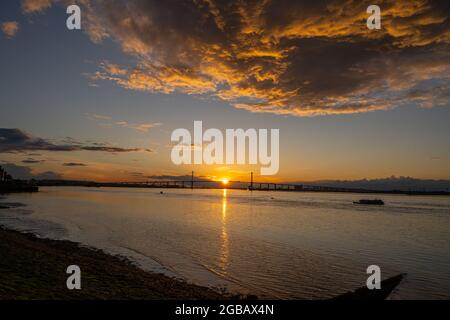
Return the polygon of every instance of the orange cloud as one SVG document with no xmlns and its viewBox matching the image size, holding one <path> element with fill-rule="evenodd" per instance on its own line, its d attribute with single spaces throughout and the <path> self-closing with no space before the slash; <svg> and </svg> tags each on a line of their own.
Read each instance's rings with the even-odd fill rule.
<svg viewBox="0 0 450 320">
<path fill-rule="evenodd" d="M 22 8 L 25 13 L 34 13 L 42 11 L 47 8 L 51 6 L 52 2 L 52 0 L 22 0 Z"/>
<path fill-rule="evenodd" d="M 19 29 L 19 27 L 18 22 L 14 21 L 9 21 L 7 22 L 3 22 L 1 25 L 1 29 L 8 38 L 13 38 L 17 33 Z"/>
</svg>

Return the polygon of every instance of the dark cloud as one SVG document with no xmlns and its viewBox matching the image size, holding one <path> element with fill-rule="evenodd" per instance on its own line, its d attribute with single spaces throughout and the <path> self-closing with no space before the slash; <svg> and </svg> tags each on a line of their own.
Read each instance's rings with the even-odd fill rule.
<svg viewBox="0 0 450 320">
<path fill-rule="evenodd" d="M 29 164 L 34 164 L 41 163 L 45 162 L 45 160 L 41 160 L 30 158 L 26 159 L 25 159 L 21 161 L 22 163 Z"/>
<path fill-rule="evenodd" d="M 63 166 L 70 167 L 83 167 L 87 166 L 87 165 L 83 163 L 70 162 L 68 163 L 64 163 Z"/>
<path fill-rule="evenodd" d="M 62 180 L 63 178 L 63 176 L 62 175 L 52 171 L 48 171 L 34 175 L 34 179 L 39 180 Z"/>
<path fill-rule="evenodd" d="M 66 139 L 64 144 L 57 144 L 45 139 L 34 137 L 18 129 L 10 129 L 0 128 L 0 152 L 12 152 L 35 151 L 98 151 L 114 153 L 134 152 L 138 152 L 142 151 L 151 152 L 151 149 L 131 148 L 126 148 L 103 145 L 85 144 L 81 142 L 78 142 L 72 139 Z"/>
<path fill-rule="evenodd" d="M 74 151 L 76 147 L 69 145 L 56 145 L 44 139 L 39 138 L 29 135 L 18 129 L 10 129 L 0 128 L 0 152 L 30 151 L 34 150 L 57 151 Z"/>
<path fill-rule="evenodd" d="M 63 176 L 60 174 L 52 171 L 42 172 L 44 173 L 33 174 L 32 169 L 25 166 L 21 166 L 10 163 L 5 163 L 0 165 L 15 179 L 29 180 L 31 179 L 44 180 L 63 179 Z"/>
<path fill-rule="evenodd" d="M 313 1 L 265 0 L 232 1 L 226 0 L 164 1 L 156 0 L 84 0 L 78 2 L 82 7 L 85 30 L 95 43 L 107 38 L 114 40 L 126 54 L 132 55 L 138 63 L 124 66 L 104 61 L 92 79 L 112 81 L 127 89 L 166 93 L 179 92 L 190 94 L 205 94 L 228 102 L 237 108 L 255 112 L 265 112 L 286 115 L 304 116 L 352 113 L 391 109 L 404 104 L 412 104 L 422 107 L 447 106 L 450 101 L 450 24 L 448 0 L 426 1 L 392 0 L 376 1 L 382 12 L 382 30 L 369 30 L 366 26 L 367 8 L 373 1 L 347 0 Z M 50 1 L 27 0 L 25 8 L 32 12 L 42 10 L 50 5 Z"/>
<path fill-rule="evenodd" d="M 393 176 L 388 178 L 376 179 L 348 180 L 332 180 L 312 182 L 305 182 L 305 185 L 313 185 L 329 187 L 342 188 L 361 189 L 383 191 L 401 190 L 402 191 L 450 191 L 450 180 L 417 179 L 410 177 L 397 177 Z"/>
<path fill-rule="evenodd" d="M 32 172 L 31 168 L 24 166 L 20 166 L 10 163 L 2 163 L 1 165 L 13 178 L 18 179 L 22 179 L 27 180 L 33 178 L 34 176 Z"/>
</svg>

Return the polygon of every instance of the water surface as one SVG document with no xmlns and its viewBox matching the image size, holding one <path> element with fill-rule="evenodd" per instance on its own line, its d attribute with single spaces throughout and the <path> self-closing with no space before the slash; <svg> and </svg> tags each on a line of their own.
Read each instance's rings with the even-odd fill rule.
<svg viewBox="0 0 450 320">
<path fill-rule="evenodd" d="M 392 299 L 450 299 L 450 197 L 387 195 L 362 195 L 346 193 L 314 193 L 223 190 L 191 190 L 161 189 L 46 187 L 33 194 L 13 194 L 1 199 L 0 203 L 20 203 L 25 205 L 8 209 L 0 209 L 0 223 L 17 229 L 31 231 L 44 237 L 73 240 L 133 259 L 143 268 L 179 277 L 195 283 L 231 291 L 247 292 L 270 298 L 309 299 L 328 298 L 365 285 L 367 265 L 375 264 L 381 267 L 383 279 L 401 272 L 409 273 L 407 279 L 392 296 Z M 386 206 L 362 206 L 351 203 L 361 198 L 381 198 L 386 202 Z"/>
</svg>

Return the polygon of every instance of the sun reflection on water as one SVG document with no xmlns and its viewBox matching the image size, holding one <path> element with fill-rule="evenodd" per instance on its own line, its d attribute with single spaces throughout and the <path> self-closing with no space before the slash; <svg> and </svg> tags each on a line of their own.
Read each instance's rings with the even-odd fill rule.
<svg viewBox="0 0 450 320">
<path fill-rule="evenodd" d="M 227 189 L 223 189 L 222 206 L 222 218 L 221 223 L 222 221 L 221 234 L 221 242 L 220 263 L 220 267 L 223 272 L 226 274 L 229 261 L 229 242 L 227 226 Z"/>
</svg>

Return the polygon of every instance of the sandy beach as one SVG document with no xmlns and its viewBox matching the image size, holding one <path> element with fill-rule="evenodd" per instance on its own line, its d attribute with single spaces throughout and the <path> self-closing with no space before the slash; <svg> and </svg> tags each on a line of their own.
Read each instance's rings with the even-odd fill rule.
<svg viewBox="0 0 450 320">
<path fill-rule="evenodd" d="M 0 299 L 18 300 L 25 299 L 166 299 L 223 299 L 227 297 L 207 288 L 191 284 L 159 274 L 144 271 L 125 258 L 109 255 L 99 250 L 83 247 L 76 243 L 68 241 L 41 239 L 34 235 L 10 230 L 0 227 Z M 67 276 L 66 271 L 67 265 L 76 264 L 81 268 L 82 290 L 68 290 L 66 286 Z"/>
</svg>

